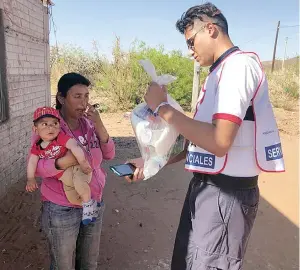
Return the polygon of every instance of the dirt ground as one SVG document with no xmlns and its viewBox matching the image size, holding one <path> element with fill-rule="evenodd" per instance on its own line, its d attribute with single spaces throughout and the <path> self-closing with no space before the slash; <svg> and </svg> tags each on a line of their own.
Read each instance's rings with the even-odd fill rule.
<svg viewBox="0 0 300 270">
<path fill-rule="evenodd" d="M 99 262 L 99 270 L 144 270 L 148 269 L 157 270 L 169 269 L 170 261 L 174 239 L 183 201 L 191 175 L 183 170 L 183 164 L 176 164 L 162 170 L 156 177 L 138 184 L 128 184 L 108 171 L 107 184 L 104 197 L 106 204 Z M 299 225 L 298 184 L 298 114 L 294 112 L 286 112 L 282 110 L 275 110 L 282 137 L 283 148 L 287 171 L 282 174 L 262 174 L 260 181 L 261 201 L 257 218 L 248 249 L 245 261 L 245 270 L 290 270 L 299 268 L 299 262 L 298 229 Z M 36 270 L 49 269 L 48 247 L 45 239 L 40 230 L 40 204 L 38 192 L 32 195 L 24 192 L 24 181 L 12 186 L 6 197 L 1 198 L 0 213 L 0 270 L 14 270 L 29 269 Z M 138 157 L 139 153 L 132 131 L 130 123 L 122 114 L 106 114 L 102 116 L 110 133 L 114 138 L 117 148 L 116 159 L 103 165 L 107 169 L 108 165 L 123 162 L 128 158 Z"/>
</svg>

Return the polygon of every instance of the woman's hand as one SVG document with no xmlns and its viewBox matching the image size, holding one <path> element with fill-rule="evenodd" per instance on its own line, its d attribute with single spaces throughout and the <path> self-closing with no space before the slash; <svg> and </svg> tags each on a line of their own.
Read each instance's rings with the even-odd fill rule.
<svg viewBox="0 0 300 270">
<path fill-rule="evenodd" d="M 64 156 L 56 160 L 55 165 L 56 165 L 56 169 L 60 170 L 64 170 L 72 166 L 78 165 L 78 162 L 75 157 L 71 152 L 72 151 L 68 151 Z"/>
<path fill-rule="evenodd" d="M 102 124 L 102 121 L 99 113 L 97 109 L 92 105 L 88 103 L 88 109 L 86 113 L 86 117 L 96 125 Z"/>
<path fill-rule="evenodd" d="M 88 110 L 86 114 L 86 117 L 95 124 L 96 133 L 98 137 L 102 143 L 107 143 L 109 139 L 109 135 L 102 121 L 99 113 L 97 109 L 93 106 L 90 104 L 88 104 Z"/>
<path fill-rule="evenodd" d="M 144 162 L 142 158 L 141 157 L 139 158 L 133 159 L 126 162 L 126 163 L 130 163 L 136 167 L 136 171 L 135 169 L 134 173 L 132 180 L 130 177 L 126 176 L 125 179 L 130 183 L 140 181 L 144 179 L 143 169 L 144 165 Z"/>
</svg>

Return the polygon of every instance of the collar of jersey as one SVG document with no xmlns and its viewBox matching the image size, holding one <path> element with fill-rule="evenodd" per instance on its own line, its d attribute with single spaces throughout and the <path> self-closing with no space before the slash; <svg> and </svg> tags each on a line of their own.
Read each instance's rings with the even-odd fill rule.
<svg viewBox="0 0 300 270">
<path fill-rule="evenodd" d="M 235 46 L 231 48 L 226 51 L 213 63 L 209 69 L 210 73 L 227 57 L 231 54 L 236 51 L 239 51 L 240 50 L 239 47 Z"/>
</svg>

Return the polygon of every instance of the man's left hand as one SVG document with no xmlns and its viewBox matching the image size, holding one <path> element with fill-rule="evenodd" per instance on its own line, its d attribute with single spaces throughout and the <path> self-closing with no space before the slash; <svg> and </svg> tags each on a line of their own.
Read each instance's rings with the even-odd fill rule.
<svg viewBox="0 0 300 270">
<path fill-rule="evenodd" d="M 162 87 L 156 83 L 152 82 L 148 88 L 148 89 L 144 97 L 147 104 L 149 108 L 153 111 L 163 102 L 167 102 L 167 91 L 165 86 L 162 86 Z"/>
</svg>

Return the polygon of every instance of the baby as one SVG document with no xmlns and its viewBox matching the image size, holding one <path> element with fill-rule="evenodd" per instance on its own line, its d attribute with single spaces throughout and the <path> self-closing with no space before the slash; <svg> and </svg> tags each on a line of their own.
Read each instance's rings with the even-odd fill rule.
<svg viewBox="0 0 300 270">
<path fill-rule="evenodd" d="M 74 193 L 74 187 L 76 191 L 82 202 L 83 212 L 82 221 L 85 226 L 96 219 L 96 214 L 97 202 L 91 199 L 91 191 L 88 183 L 91 181 L 92 169 L 90 165 L 86 159 L 83 151 L 77 143 L 75 139 L 63 133 L 60 129 L 60 120 L 58 111 L 50 107 L 40 107 L 34 113 L 34 124 L 33 129 L 39 137 L 33 145 L 31 151 L 28 161 L 27 170 L 27 182 L 26 189 L 29 193 L 35 191 L 38 187 L 35 177 L 36 170 L 39 159 L 57 159 L 65 155 L 68 150 L 70 150 L 77 160 L 80 166 L 73 166 L 58 174 L 56 177 L 63 182 L 66 196 L 71 203 L 75 202 Z"/>
</svg>

